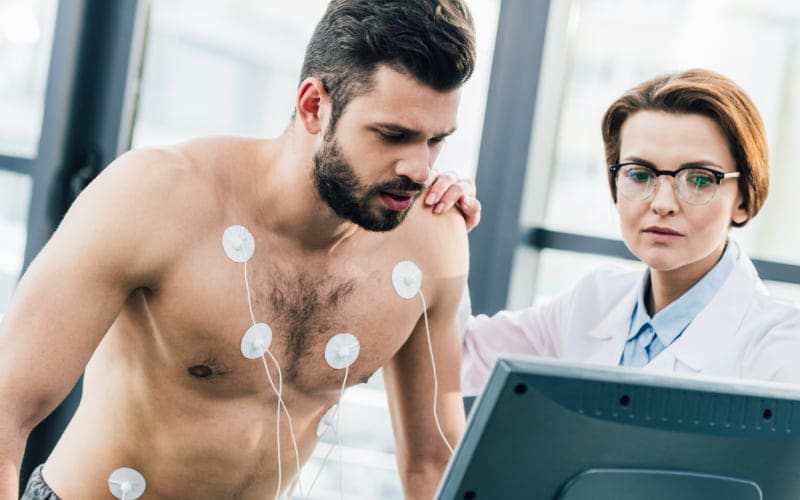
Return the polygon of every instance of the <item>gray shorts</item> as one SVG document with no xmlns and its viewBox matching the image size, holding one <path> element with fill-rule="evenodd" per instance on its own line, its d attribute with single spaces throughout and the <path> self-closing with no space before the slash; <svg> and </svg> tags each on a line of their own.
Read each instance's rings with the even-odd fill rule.
<svg viewBox="0 0 800 500">
<path fill-rule="evenodd" d="M 20 500 L 61 500 L 45 482 L 41 474 L 43 464 L 35 468 L 31 474 L 24 493 Z"/>
</svg>

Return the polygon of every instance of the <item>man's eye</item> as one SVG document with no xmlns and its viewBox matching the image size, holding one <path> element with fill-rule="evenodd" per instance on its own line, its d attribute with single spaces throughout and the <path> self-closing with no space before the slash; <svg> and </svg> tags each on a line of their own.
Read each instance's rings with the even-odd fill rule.
<svg viewBox="0 0 800 500">
<path fill-rule="evenodd" d="M 398 143 L 403 142 L 406 138 L 406 134 L 393 134 L 381 133 L 380 135 L 384 141 L 391 143 Z"/>
<path fill-rule="evenodd" d="M 429 145 L 433 146 L 437 146 L 445 142 L 445 137 L 434 137 L 429 140 Z"/>
</svg>

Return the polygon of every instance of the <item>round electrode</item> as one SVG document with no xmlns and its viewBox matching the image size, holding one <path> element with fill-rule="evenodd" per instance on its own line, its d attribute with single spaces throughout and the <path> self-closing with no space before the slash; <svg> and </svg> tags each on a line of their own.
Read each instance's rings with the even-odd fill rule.
<svg viewBox="0 0 800 500">
<path fill-rule="evenodd" d="M 334 426 L 336 417 L 337 405 L 330 407 L 321 419 L 318 424 L 317 431 L 317 435 L 319 439 L 326 433 L 328 429 Z"/>
<path fill-rule="evenodd" d="M 266 323 L 254 323 L 244 334 L 241 341 L 241 351 L 243 356 L 248 359 L 256 359 L 262 357 L 267 351 L 271 343 L 272 337 L 272 330 Z"/>
<path fill-rule="evenodd" d="M 326 362 L 335 369 L 343 369 L 348 367 L 357 359 L 360 348 L 359 342 L 355 336 L 349 333 L 343 333 L 333 336 L 327 343 L 324 354 Z"/>
<path fill-rule="evenodd" d="M 417 295 L 420 289 L 422 281 L 422 273 L 418 266 L 410 261 L 406 260 L 397 263 L 392 272 L 392 282 L 396 292 L 401 297 L 405 299 L 409 299 Z"/>
<path fill-rule="evenodd" d="M 108 483 L 109 489 L 113 496 L 121 500 L 134 500 L 139 498 L 144 492 L 146 488 L 146 482 L 141 473 L 131 468 L 126 467 L 122 467 L 113 471 L 108 479 Z"/>
<path fill-rule="evenodd" d="M 222 242 L 223 248 L 227 256 L 233 261 L 239 263 L 243 263 L 249 260 L 253 255 L 255 248 L 255 243 L 253 235 L 244 226 L 238 225 L 231 225 L 223 232 Z"/>
</svg>

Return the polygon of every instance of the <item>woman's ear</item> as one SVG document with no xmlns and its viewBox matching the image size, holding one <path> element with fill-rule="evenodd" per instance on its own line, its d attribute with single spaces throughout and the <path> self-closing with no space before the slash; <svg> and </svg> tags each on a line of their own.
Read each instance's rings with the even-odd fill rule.
<svg viewBox="0 0 800 500">
<path fill-rule="evenodd" d="M 309 134 L 316 135 L 323 129 L 323 121 L 324 109 L 329 100 L 328 95 L 322 83 L 318 78 L 312 77 L 307 77 L 300 85 L 297 92 L 296 101 L 296 115 L 298 120 L 302 123 L 304 128 Z"/>
<path fill-rule="evenodd" d="M 743 224 L 749 219 L 749 215 L 742 198 L 741 194 L 739 194 L 735 202 L 736 206 L 733 211 L 731 219 L 733 223 L 739 224 Z"/>
</svg>

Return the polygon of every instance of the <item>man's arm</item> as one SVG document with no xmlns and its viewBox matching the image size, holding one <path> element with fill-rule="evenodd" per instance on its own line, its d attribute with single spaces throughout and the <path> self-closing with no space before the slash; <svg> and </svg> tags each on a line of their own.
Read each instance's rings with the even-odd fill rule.
<svg viewBox="0 0 800 500">
<path fill-rule="evenodd" d="M 452 454 L 439 432 L 433 410 L 434 398 L 434 379 L 425 321 L 422 316 L 407 342 L 384 369 L 384 375 L 397 445 L 397 456 L 406 498 L 431 499 Z M 466 280 L 468 261 L 466 234 L 461 216 L 452 213 L 440 219 L 424 236 L 434 257 L 428 266 L 421 266 L 430 276 L 423 275 L 422 288 L 427 304 L 428 323 L 438 382 L 437 417 L 447 442 L 454 448 L 464 430 L 465 420 L 459 379 L 461 346 L 456 317 Z M 409 299 L 418 301 L 421 310 L 422 302 L 419 296 Z"/>
<path fill-rule="evenodd" d="M 0 498 L 16 498 L 20 464 L 29 432 L 60 403 L 76 382 L 92 354 L 133 289 L 150 284 L 155 279 L 164 248 L 155 243 L 159 238 L 159 224 L 155 218 L 164 189 L 149 186 L 155 173 L 153 167 L 137 168 L 136 162 L 149 160 L 140 153 L 131 155 L 109 168 L 83 192 L 70 209 L 54 235 L 33 262 L 21 280 L 9 308 L 0 325 L 0 470 Z"/>
</svg>

